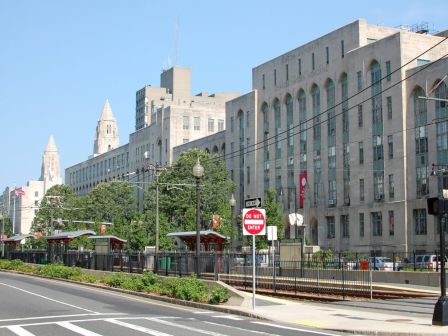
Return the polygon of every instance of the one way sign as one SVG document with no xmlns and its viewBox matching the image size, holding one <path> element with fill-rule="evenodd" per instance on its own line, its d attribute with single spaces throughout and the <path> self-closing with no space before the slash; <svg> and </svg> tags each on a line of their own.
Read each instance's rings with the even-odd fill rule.
<svg viewBox="0 0 448 336">
<path fill-rule="evenodd" d="M 246 199 L 245 202 L 245 208 L 260 208 L 262 205 L 262 201 L 261 197 L 257 197 L 259 198 Z"/>
</svg>

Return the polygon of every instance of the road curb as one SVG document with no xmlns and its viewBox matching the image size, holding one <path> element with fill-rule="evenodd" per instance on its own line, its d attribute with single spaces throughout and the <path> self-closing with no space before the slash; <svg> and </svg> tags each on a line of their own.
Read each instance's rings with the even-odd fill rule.
<svg viewBox="0 0 448 336">
<path fill-rule="evenodd" d="M 66 279 L 47 277 L 39 275 L 23 272 L 11 270 L 0 269 L 0 272 L 17 274 L 56 281 L 70 283 L 84 286 L 94 288 L 108 290 L 121 293 L 150 299 L 183 306 L 195 308 L 215 311 L 228 314 L 231 314 L 263 320 L 270 320 L 262 316 L 252 312 L 248 312 L 237 309 L 215 305 L 184 300 L 162 296 L 141 292 L 137 292 L 129 290 L 107 286 L 99 284 L 89 283 Z"/>
</svg>

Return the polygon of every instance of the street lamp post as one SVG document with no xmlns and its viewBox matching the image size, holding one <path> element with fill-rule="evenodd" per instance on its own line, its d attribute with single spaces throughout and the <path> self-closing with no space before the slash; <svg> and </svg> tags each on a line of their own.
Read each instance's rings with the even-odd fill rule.
<svg viewBox="0 0 448 336">
<path fill-rule="evenodd" d="M 231 249 L 233 252 L 234 246 L 234 209 L 236 205 L 236 199 L 234 198 L 234 194 L 232 194 L 230 200 L 229 198 L 229 203 L 231 210 Z"/>
<path fill-rule="evenodd" d="M 446 199 L 441 198 L 442 202 L 442 206 L 438 207 L 436 215 L 438 220 L 439 235 L 440 253 L 440 260 L 441 264 L 440 271 L 440 286 L 441 294 L 435 305 L 433 315 L 432 324 L 435 325 L 444 326 L 448 325 L 448 299 L 446 296 L 446 281 L 445 258 L 445 233 L 447 225 L 448 215 L 445 205 Z M 439 165 L 433 164 L 432 169 L 431 176 L 439 176 L 440 172 L 442 176 L 446 174 L 448 166 L 446 165 Z M 434 214 L 434 209 L 431 210 L 428 203 L 428 213 Z M 431 198 L 427 200 L 430 202 Z M 442 219 L 444 224 L 442 226 Z"/>
<path fill-rule="evenodd" d="M 2 221 L 1 239 L 1 256 L 3 259 L 4 255 L 4 220 L 5 220 L 2 213 L 0 213 L 0 218 Z"/>
<path fill-rule="evenodd" d="M 200 163 L 199 157 L 196 164 L 193 168 L 193 175 L 196 179 L 196 274 L 198 278 L 200 275 L 199 260 L 200 262 L 200 225 L 201 227 L 200 218 L 200 180 L 204 174 L 204 168 Z"/>
</svg>

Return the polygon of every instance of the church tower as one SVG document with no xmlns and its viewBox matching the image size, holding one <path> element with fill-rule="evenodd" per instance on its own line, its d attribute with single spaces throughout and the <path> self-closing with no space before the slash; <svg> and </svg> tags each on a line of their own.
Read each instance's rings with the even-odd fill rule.
<svg viewBox="0 0 448 336">
<path fill-rule="evenodd" d="M 113 114 L 108 100 L 106 100 L 104 107 L 97 125 L 96 131 L 96 135 L 94 143 L 94 150 L 93 155 L 95 156 L 99 155 L 116 148 L 119 146 L 119 138 L 118 129 L 117 125 L 116 120 Z"/>
<path fill-rule="evenodd" d="M 62 184 L 62 179 L 61 174 L 59 154 L 54 140 L 53 136 L 51 135 L 48 141 L 47 146 L 44 152 L 43 156 L 41 174 L 40 181 L 44 181 L 44 193 L 54 185 Z"/>
</svg>

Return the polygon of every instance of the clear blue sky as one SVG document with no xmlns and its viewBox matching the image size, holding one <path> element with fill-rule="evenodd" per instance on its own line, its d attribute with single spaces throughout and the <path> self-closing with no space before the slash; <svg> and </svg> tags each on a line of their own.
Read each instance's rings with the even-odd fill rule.
<svg viewBox="0 0 448 336">
<path fill-rule="evenodd" d="M 95 127 L 106 98 L 110 100 L 113 112 L 118 122 L 121 144 L 127 143 L 129 134 L 134 130 L 135 92 L 147 84 L 158 86 L 161 69 L 174 64 L 192 68 L 193 93 L 229 91 L 249 92 L 251 88 L 251 68 L 357 19 L 364 18 L 370 23 L 393 27 L 428 22 L 437 30 L 448 29 L 448 13 L 445 0 L 435 1 L 358 1 L 240 0 L 151 1 L 147 0 L 0 0 L 0 141 L 1 145 L 0 192 L 7 186 L 25 185 L 28 180 L 39 178 L 43 152 L 50 135 L 54 135 L 60 155 L 62 170 L 85 159 L 92 154 Z"/>
</svg>

